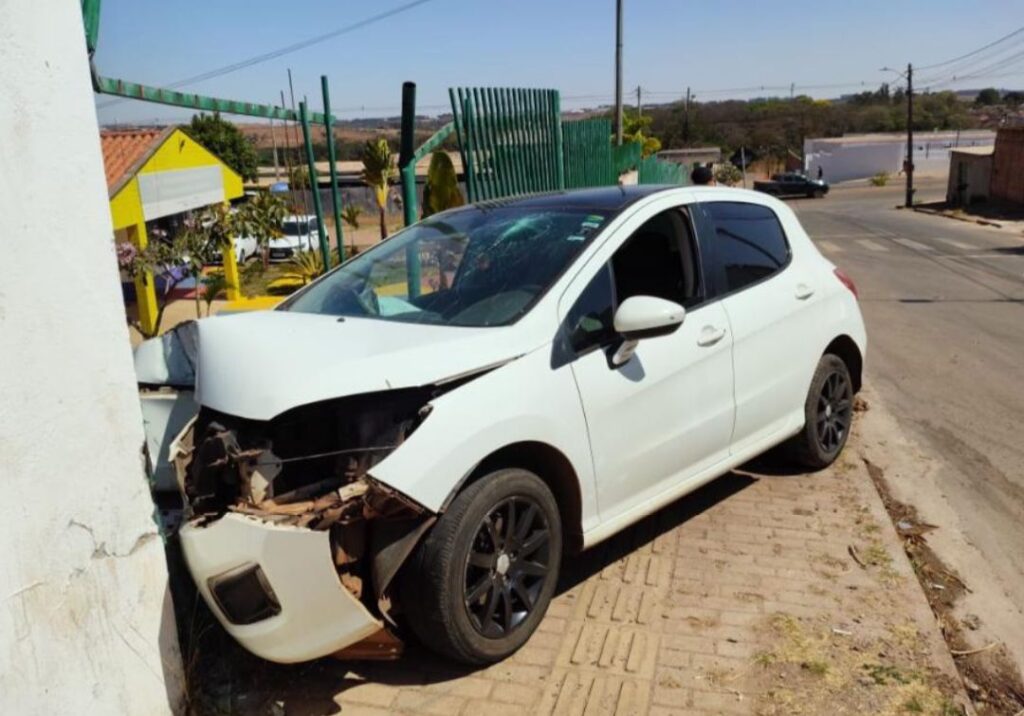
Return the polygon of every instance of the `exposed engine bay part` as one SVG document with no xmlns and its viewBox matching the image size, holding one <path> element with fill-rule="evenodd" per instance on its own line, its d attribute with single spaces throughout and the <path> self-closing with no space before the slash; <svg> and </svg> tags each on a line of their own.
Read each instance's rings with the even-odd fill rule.
<svg viewBox="0 0 1024 716">
<path fill-rule="evenodd" d="M 401 445 L 430 412 L 429 401 L 438 389 L 430 387 L 356 395 L 295 408 L 269 421 L 247 420 L 202 407 L 193 425 L 191 436 L 181 435 L 175 443 L 178 473 L 192 516 L 218 516 L 233 508 L 255 508 L 274 514 L 297 514 L 313 508 L 320 514 L 339 506 L 331 498 L 332 493 L 365 476 L 368 470 Z M 282 511 L 280 506 L 311 501 L 317 504 Z M 341 517 L 333 513 L 321 515 L 328 522 L 323 529 Z M 339 502 L 345 502 L 348 495 L 342 495 Z"/>
</svg>

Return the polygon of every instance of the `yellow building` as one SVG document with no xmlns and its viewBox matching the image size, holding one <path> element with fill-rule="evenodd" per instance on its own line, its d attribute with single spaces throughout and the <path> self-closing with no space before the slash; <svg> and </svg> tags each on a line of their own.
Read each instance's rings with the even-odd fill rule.
<svg viewBox="0 0 1024 716">
<path fill-rule="evenodd" d="M 237 198 L 243 194 L 242 178 L 215 155 L 176 127 L 162 129 L 100 132 L 113 225 L 117 240 L 128 240 L 143 249 L 148 241 L 146 223 Z M 148 274 L 136 279 L 135 285 L 140 326 L 147 335 L 155 329 L 157 306 L 153 277 Z M 238 273 L 233 251 L 224 251 L 224 269 L 229 286 L 228 299 L 238 300 Z"/>
</svg>

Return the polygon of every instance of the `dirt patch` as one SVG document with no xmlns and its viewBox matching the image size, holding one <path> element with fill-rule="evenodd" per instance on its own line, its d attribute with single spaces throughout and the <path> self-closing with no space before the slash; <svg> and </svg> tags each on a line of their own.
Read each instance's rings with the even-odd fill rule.
<svg viewBox="0 0 1024 716">
<path fill-rule="evenodd" d="M 956 685 L 923 658 L 917 646 L 920 636 L 916 628 L 910 625 L 893 626 L 881 637 L 858 636 L 854 632 L 832 627 L 826 619 L 802 619 L 783 614 L 773 614 L 760 626 L 774 648 L 756 654 L 753 661 L 760 666 L 760 688 L 764 695 L 758 712 L 764 716 L 788 714 L 870 714 L 889 715 L 922 713 L 952 716 L 962 713 L 955 701 Z"/>
<path fill-rule="evenodd" d="M 966 642 L 965 631 L 978 629 L 980 617 L 969 614 L 962 620 L 953 612 L 958 599 L 970 589 L 960 577 L 946 566 L 926 542 L 927 533 L 938 528 L 920 520 L 915 508 L 894 498 L 888 486 L 882 468 L 865 458 L 864 463 L 900 536 L 903 546 L 952 654 L 967 691 L 981 716 L 1019 716 L 1024 710 L 1024 683 L 1005 645 L 995 643 L 973 648 Z"/>
</svg>

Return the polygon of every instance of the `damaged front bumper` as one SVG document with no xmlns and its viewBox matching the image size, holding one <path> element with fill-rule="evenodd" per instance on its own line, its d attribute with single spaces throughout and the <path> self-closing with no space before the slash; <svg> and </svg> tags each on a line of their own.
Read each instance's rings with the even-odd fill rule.
<svg viewBox="0 0 1024 716">
<path fill-rule="evenodd" d="M 271 426 L 246 424 L 218 416 L 232 427 L 204 420 L 202 411 L 173 442 L 169 451 L 186 503 L 186 520 L 179 532 L 184 557 L 200 593 L 222 625 L 242 646 L 262 658 L 281 663 L 300 662 L 332 654 L 344 658 L 395 658 L 401 654 L 401 642 L 391 634 L 395 607 L 388 588 L 404 561 L 436 517 L 417 503 L 371 477 L 366 471 L 379 450 L 351 447 L 332 453 L 283 459 L 272 452 L 273 441 L 266 438 Z M 391 438 L 400 442 L 406 431 L 400 424 Z M 330 464 L 316 466 L 326 458 Z"/>
<path fill-rule="evenodd" d="M 339 651 L 381 630 L 384 625 L 341 582 L 333 554 L 330 533 L 287 524 L 275 524 L 250 515 L 229 513 L 209 524 L 193 521 L 181 526 L 180 539 L 186 561 L 201 594 L 225 629 L 244 647 L 262 658 L 282 663 L 306 661 Z"/>
</svg>

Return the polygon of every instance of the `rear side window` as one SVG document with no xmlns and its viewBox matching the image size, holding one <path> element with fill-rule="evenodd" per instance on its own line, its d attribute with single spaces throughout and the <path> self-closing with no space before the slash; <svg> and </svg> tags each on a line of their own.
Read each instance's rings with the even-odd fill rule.
<svg viewBox="0 0 1024 716">
<path fill-rule="evenodd" d="M 709 202 L 702 205 L 715 227 L 714 252 L 720 273 L 724 274 L 725 292 L 733 292 L 765 279 L 779 272 L 789 263 L 790 249 L 780 222 L 773 210 L 765 206 L 741 202 Z"/>
</svg>

